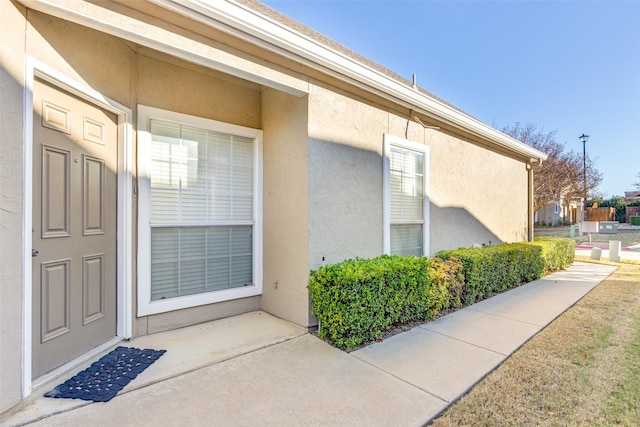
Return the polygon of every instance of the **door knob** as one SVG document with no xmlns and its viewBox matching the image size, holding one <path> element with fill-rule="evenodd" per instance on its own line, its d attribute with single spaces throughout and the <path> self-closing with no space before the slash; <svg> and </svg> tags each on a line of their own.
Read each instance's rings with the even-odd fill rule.
<svg viewBox="0 0 640 427">
<path fill-rule="evenodd" d="M 32 249 L 32 257 L 37 257 L 39 255 L 39 251 L 36 249 Z"/>
</svg>

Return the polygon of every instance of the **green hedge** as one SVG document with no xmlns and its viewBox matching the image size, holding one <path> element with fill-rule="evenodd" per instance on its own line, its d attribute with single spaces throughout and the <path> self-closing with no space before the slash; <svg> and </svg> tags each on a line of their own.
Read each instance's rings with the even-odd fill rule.
<svg viewBox="0 0 640 427">
<path fill-rule="evenodd" d="M 468 305 L 490 296 L 494 293 L 540 278 L 545 270 L 545 264 L 542 257 L 542 247 L 538 245 L 533 245 L 526 243 L 515 243 L 481 248 L 464 248 L 456 250 L 439 251 L 435 256 L 443 259 L 458 258 L 464 266 L 465 286 L 462 295 L 462 304 Z"/>
<path fill-rule="evenodd" d="M 385 255 L 372 259 L 355 259 L 321 267 L 311 272 L 308 287 L 312 304 L 312 311 L 320 321 L 319 336 L 338 348 L 344 349 L 381 338 L 385 331 L 396 325 L 416 320 L 423 321 L 435 318 L 440 311 L 463 305 L 470 305 L 495 293 L 539 278 L 546 273 L 567 267 L 574 261 L 575 243 L 572 239 L 552 238 L 540 238 L 531 243 L 502 244 L 498 246 L 441 251 L 433 258 L 402 257 Z"/>
<path fill-rule="evenodd" d="M 447 260 L 435 257 L 431 259 L 431 267 L 432 287 L 439 289 L 443 296 L 448 294 L 449 298 L 448 305 L 444 300 L 441 309 L 461 307 L 462 303 L 462 296 L 465 285 L 465 278 L 463 265 L 459 259 L 454 257 Z"/>
<path fill-rule="evenodd" d="M 381 338 L 385 330 L 395 325 L 414 320 L 426 320 L 434 318 L 439 311 L 459 302 L 462 286 L 462 267 L 456 259 L 446 262 L 440 260 L 433 262 L 427 258 L 389 256 L 385 255 L 377 258 L 348 260 L 340 263 L 324 266 L 311 272 L 308 286 L 312 303 L 312 311 L 320 320 L 319 336 L 338 348 L 343 349 Z"/>
<path fill-rule="evenodd" d="M 631 216 L 630 219 L 630 224 L 633 225 L 640 226 L 640 216 Z"/>
<path fill-rule="evenodd" d="M 543 249 L 541 253 L 545 267 L 545 273 L 549 273 L 555 271 L 566 268 L 573 263 L 575 256 L 575 240 L 568 238 L 541 237 L 536 239 L 531 244 L 539 246 Z"/>
</svg>

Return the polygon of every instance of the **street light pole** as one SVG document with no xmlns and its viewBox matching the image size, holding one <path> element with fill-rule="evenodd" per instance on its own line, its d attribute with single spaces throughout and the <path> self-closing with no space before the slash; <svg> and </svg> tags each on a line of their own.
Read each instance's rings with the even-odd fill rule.
<svg viewBox="0 0 640 427">
<path fill-rule="evenodd" d="M 587 200 L 586 172 L 586 143 L 590 136 L 583 133 L 578 139 L 583 143 L 583 199 L 584 197 L 583 206 L 583 222 L 587 220 L 587 208 L 586 204 Z"/>
</svg>

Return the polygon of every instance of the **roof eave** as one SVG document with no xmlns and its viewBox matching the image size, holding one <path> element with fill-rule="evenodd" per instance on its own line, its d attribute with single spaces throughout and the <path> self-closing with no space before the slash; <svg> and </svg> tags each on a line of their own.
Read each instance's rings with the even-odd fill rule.
<svg viewBox="0 0 640 427">
<path fill-rule="evenodd" d="M 149 0 L 158 6 L 209 26 L 328 74 L 417 112 L 440 121 L 464 132 L 475 136 L 485 143 L 491 144 L 525 158 L 532 163 L 547 159 L 547 155 L 509 136 L 450 106 L 388 76 L 286 25 L 234 0 L 215 1 L 199 0 Z M 24 5 L 80 24 L 89 26 L 152 48 L 166 51 L 179 57 L 202 65 L 229 72 L 256 82 L 300 96 L 306 92 L 285 75 L 275 79 L 253 72 L 242 69 L 241 64 L 229 65 L 207 57 L 205 51 L 193 52 L 182 46 L 173 45 L 147 34 L 140 34 L 135 31 L 135 25 L 118 22 L 112 16 L 110 22 L 106 22 L 99 16 L 89 16 L 100 7 L 88 3 L 81 7 L 82 0 L 72 0 L 70 4 L 61 0 L 19 0 Z M 105 13 L 106 9 L 102 8 L 100 14 Z"/>
<path fill-rule="evenodd" d="M 375 93 L 425 115 L 434 118 L 500 147 L 534 160 L 547 160 L 547 155 L 429 96 L 349 57 L 245 5 L 232 0 L 209 2 L 205 0 L 150 0 L 159 5 L 245 40 L 298 61 L 303 61 L 306 65 L 325 72 L 329 71 L 332 75 L 365 88 Z"/>
</svg>

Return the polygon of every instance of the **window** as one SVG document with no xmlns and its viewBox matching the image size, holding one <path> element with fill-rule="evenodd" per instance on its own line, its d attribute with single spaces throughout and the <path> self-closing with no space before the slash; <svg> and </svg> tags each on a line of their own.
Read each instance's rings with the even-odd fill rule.
<svg viewBox="0 0 640 427">
<path fill-rule="evenodd" d="M 429 158 L 428 146 L 384 134 L 384 165 L 383 169 L 384 197 L 384 252 L 388 254 L 424 256 L 429 254 L 428 240 L 429 232 L 428 166 Z"/>
<path fill-rule="evenodd" d="M 211 120 L 140 106 L 139 111 L 139 187 L 139 284 L 138 311 L 140 315 L 156 313 L 261 294 L 261 131 L 222 123 Z"/>
</svg>

